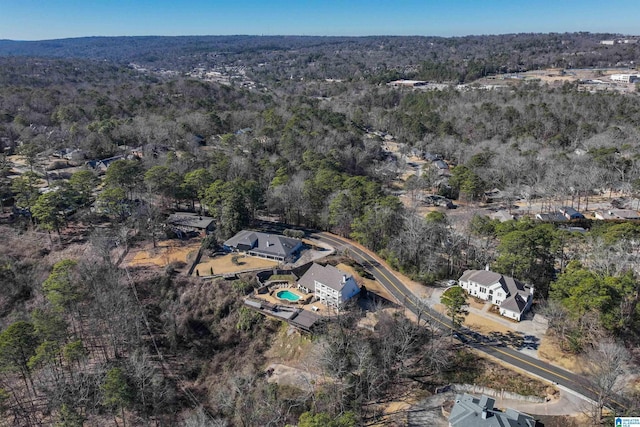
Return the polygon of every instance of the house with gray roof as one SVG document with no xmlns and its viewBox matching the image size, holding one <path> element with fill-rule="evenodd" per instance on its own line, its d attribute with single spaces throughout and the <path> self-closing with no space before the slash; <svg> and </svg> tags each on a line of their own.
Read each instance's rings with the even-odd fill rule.
<svg viewBox="0 0 640 427">
<path fill-rule="evenodd" d="M 208 234 L 213 231 L 215 227 L 214 218 L 206 216 L 198 215 L 197 213 L 185 212 L 177 212 L 170 215 L 166 221 L 168 226 L 180 237 L 191 232 Z"/>
<path fill-rule="evenodd" d="M 511 277 L 486 270 L 466 270 L 458 281 L 461 287 L 467 291 L 470 295 L 490 302 L 498 307 L 501 315 L 517 321 L 521 320 L 523 315 L 528 311 L 532 304 L 534 288 Z"/>
<path fill-rule="evenodd" d="M 298 279 L 298 288 L 306 292 L 312 292 L 322 302 L 328 306 L 335 307 L 339 307 L 352 297 L 358 294 L 360 290 L 352 275 L 346 273 L 333 266 L 329 265 L 324 266 L 315 263 Z"/>
<path fill-rule="evenodd" d="M 531 416 L 509 408 L 504 412 L 494 408 L 495 400 L 484 395 L 479 398 L 465 393 L 461 395 L 456 396 L 454 405 L 448 419 L 450 427 L 536 427 L 536 420 Z"/>
<path fill-rule="evenodd" d="M 538 220 L 546 222 L 564 222 L 568 221 L 567 217 L 565 217 L 563 213 L 559 212 L 550 212 L 548 213 L 539 213 L 535 216 Z"/>
<path fill-rule="evenodd" d="M 243 230 L 223 243 L 224 250 L 243 252 L 249 255 L 279 261 L 294 261 L 304 245 L 301 240 L 273 234 L 269 234 L 255 231 Z"/>
<path fill-rule="evenodd" d="M 112 163 L 119 160 L 124 160 L 124 155 L 117 155 L 112 157 L 99 160 L 93 160 L 86 162 L 86 165 L 91 168 L 97 170 L 101 172 L 105 172 Z"/>
<path fill-rule="evenodd" d="M 637 211 L 628 209 L 611 209 L 604 211 L 605 210 L 595 212 L 595 218 L 602 220 L 636 220 L 640 219 L 640 216 Z"/>
</svg>

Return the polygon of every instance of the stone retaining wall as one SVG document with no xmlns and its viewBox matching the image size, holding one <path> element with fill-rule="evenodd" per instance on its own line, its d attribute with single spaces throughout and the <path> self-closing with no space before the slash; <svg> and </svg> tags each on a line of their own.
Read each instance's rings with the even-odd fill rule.
<svg viewBox="0 0 640 427">
<path fill-rule="evenodd" d="M 547 401 L 545 398 L 537 396 L 527 396 L 503 390 L 497 390 L 483 386 L 467 384 L 451 384 L 453 385 L 447 386 L 448 390 L 443 390 L 446 391 L 451 390 L 459 393 L 462 392 L 470 393 L 476 395 L 483 394 L 490 397 L 505 399 L 510 399 L 533 403 L 543 403 Z"/>
</svg>

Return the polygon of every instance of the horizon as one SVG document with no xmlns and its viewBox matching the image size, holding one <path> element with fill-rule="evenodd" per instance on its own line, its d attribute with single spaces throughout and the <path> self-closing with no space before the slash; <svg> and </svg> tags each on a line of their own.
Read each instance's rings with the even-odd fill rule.
<svg viewBox="0 0 640 427">
<path fill-rule="evenodd" d="M 383 34 L 357 35 L 317 35 L 295 34 L 195 34 L 173 35 L 148 34 L 144 35 L 97 35 L 66 37 L 47 39 L 37 39 L 33 40 L 0 38 L 0 41 L 19 42 L 33 42 L 33 43 L 69 40 L 90 39 L 106 39 L 129 38 L 166 38 L 228 37 L 280 37 L 284 38 L 288 37 L 331 38 L 364 38 L 387 37 L 391 38 L 396 37 L 400 38 L 405 37 L 440 38 L 450 39 L 455 38 L 504 36 L 526 34 L 548 35 L 555 34 L 576 34 L 583 33 L 595 35 L 602 34 L 624 37 L 640 37 L 640 33 L 635 34 L 629 33 L 596 32 L 582 31 L 567 31 L 565 32 L 536 32 L 502 33 L 468 34 L 450 36 L 428 35 L 413 35 L 409 34 L 405 35 Z"/>
<path fill-rule="evenodd" d="M 505 0 L 492 0 L 484 2 L 469 0 L 434 1 L 400 0 L 392 4 L 379 0 L 368 1 L 354 0 L 349 2 L 310 0 L 300 4 L 291 0 L 275 0 L 267 4 L 257 0 L 245 0 L 233 2 L 190 0 L 178 3 L 165 0 L 140 0 L 134 3 L 124 0 L 100 0 L 84 3 L 73 0 L 61 0 L 54 2 L 0 0 L 0 39 L 14 41 L 42 41 L 92 37 L 268 36 L 368 37 L 384 36 L 458 37 L 531 33 L 573 33 L 580 32 L 630 35 L 638 32 L 636 18 L 640 13 L 640 2 L 628 0 L 616 0 L 605 5 L 594 0 L 572 1 L 541 0 L 534 4 L 518 4 Z"/>
</svg>

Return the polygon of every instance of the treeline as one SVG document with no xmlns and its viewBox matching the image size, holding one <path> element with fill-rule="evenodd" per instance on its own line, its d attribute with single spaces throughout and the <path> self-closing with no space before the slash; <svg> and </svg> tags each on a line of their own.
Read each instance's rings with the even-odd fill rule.
<svg viewBox="0 0 640 427">
<path fill-rule="evenodd" d="M 115 244 L 127 246 L 130 228 L 140 238 L 158 239 L 165 211 L 177 208 L 209 213 L 216 221 L 216 238 L 223 240 L 264 214 L 291 224 L 330 230 L 351 237 L 385 257 L 397 269 L 424 283 L 457 276 L 465 269 L 493 265 L 494 269 L 535 285 L 539 300 L 550 300 L 551 326 L 568 350 L 582 351 L 605 334 L 637 340 L 638 318 L 634 224 L 592 230 L 585 238 L 527 220 L 500 224 L 476 217 L 469 228 L 455 227 L 441 211 L 422 216 L 391 195 L 405 169 L 402 155 L 429 151 L 443 155 L 452 167 L 450 179 L 435 176 L 427 166 L 421 175 L 406 179 L 407 191 L 437 192 L 475 204 L 493 187 L 502 190 L 504 202 L 545 200 L 549 208 L 563 203 L 586 207 L 596 193 L 616 189 L 635 196 L 640 188 L 637 139 L 638 97 L 611 93 L 583 94 L 570 84 L 557 89 L 531 83 L 514 89 L 408 92 L 377 85 L 281 80 L 263 93 L 178 77 L 149 77 L 125 68 L 82 60 L 2 59 L 5 69 L 0 86 L 0 140 L 8 153 L 22 154 L 28 168 L 16 178 L 6 157 L 2 156 L 0 179 L 3 199 L 11 199 L 34 218 L 39 230 L 60 231 L 72 211 L 79 210 L 74 219 L 88 223 L 108 219 L 118 234 L 97 244 L 98 254 L 86 261 L 51 263 L 52 270 L 14 254 L 4 257 L 0 273 L 9 285 L 3 288 L 2 374 L 9 377 L 2 398 L 15 418 L 29 424 L 45 411 L 80 422 L 106 413 L 127 416 L 127 410 L 171 422 L 176 386 L 167 376 L 158 375 L 144 314 L 150 315 L 155 331 L 162 331 L 164 348 L 189 347 L 198 367 L 202 354 L 212 349 L 231 358 L 255 340 L 252 356 L 260 356 L 265 342 L 254 339 L 274 333 L 272 324 L 261 321 L 231 302 L 252 287 L 241 282 L 221 289 L 229 294 L 177 295 L 165 281 L 157 290 L 159 303 L 147 314 L 137 303 L 131 283 L 106 255 Z M 345 349 L 350 369 L 333 373 L 338 380 L 318 410 L 337 416 L 352 412 L 349 399 L 379 398 L 381 390 L 410 371 L 391 356 L 407 349 L 363 335 Z M 238 423 L 266 425 L 272 413 L 282 417 L 299 402 L 275 398 L 278 392 L 256 378 L 253 371 L 224 383 L 227 390 L 215 415 Z M 67 176 L 45 170 L 44 158 L 58 148 L 82 148 L 89 160 L 130 153 L 135 146 L 138 155 L 111 162 L 102 179 L 89 169 Z M 399 160 L 382 149 L 382 142 L 371 130 L 387 131 L 400 146 Z M 383 52 L 391 47 L 407 52 L 400 39 L 364 38 Z M 433 57 L 421 71 L 448 74 L 446 61 Z M 34 403 L 51 388 L 53 397 L 33 410 L 20 406 L 23 397 Z M 185 312 L 188 301 L 217 301 L 210 307 L 198 307 L 200 314 Z M 310 70 L 329 55 L 316 52 L 304 60 Z M 328 331 L 336 349 L 345 338 L 344 331 Z M 182 372 L 193 379 L 209 378 L 207 371 Z M 78 389 L 71 402 L 57 390 Z M 394 328 L 408 328 L 406 321 L 389 319 Z M 461 48 L 465 40 L 441 41 Z M 431 340 L 411 335 L 411 339 L 427 345 Z M 46 248 L 23 249 L 42 256 Z M 220 361 L 210 377 L 224 372 Z M 26 307 L 35 299 L 41 312 Z M 262 411 L 250 412 L 259 400 Z M 17 380 L 24 384 L 12 395 Z M 45 182 L 51 191 L 40 194 Z M 20 226 L 33 227 L 26 219 Z M 93 212 L 85 208 L 95 201 Z"/>
<path fill-rule="evenodd" d="M 55 263 L 43 282 L 39 283 L 38 276 L 32 276 L 21 285 L 30 291 L 29 310 L 22 310 L 14 303 L 11 319 L 3 318 L 3 329 L 0 335 L 0 404 L 4 419 L 20 425 L 40 425 L 44 417 L 59 425 L 80 426 L 86 421 L 99 419 L 111 413 L 118 417 L 124 414 L 125 409 L 134 409 L 140 417 L 156 417 L 160 420 L 173 419 L 173 409 L 177 407 L 174 381 L 164 376 L 150 352 L 143 322 L 143 308 L 136 304 L 135 291 L 124 273 L 113 264 L 109 254 L 112 237 L 95 234 L 92 250 L 87 252 L 81 261 L 64 259 Z M 15 283 L 20 278 L 12 271 L 16 263 L 6 259 L 4 266 L 8 283 Z M 7 294 L 3 286 L 3 297 Z"/>
<path fill-rule="evenodd" d="M 636 240 L 640 233 L 640 226 L 635 223 L 594 223 L 590 231 L 583 234 L 560 229 L 551 224 L 542 224 L 525 220 L 501 222 L 482 216 L 475 216 L 470 225 L 475 239 L 474 250 L 489 251 L 495 246 L 497 252 L 490 254 L 485 252 L 492 269 L 535 285 L 535 293 L 544 314 L 548 317 L 551 330 L 557 334 L 564 349 L 579 353 L 587 350 L 605 336 L 611 336 L 637 343 L 640 324 L 640 308 L 638 271 L 639 261 Z M 493 243 L 483 239 L 493 239 Z"/>
<path fill-rule="evenodd" d="M 512 89 L 485 91 L 480 90 L 462 91 L 453 90 L 391 94 L 392 90 L 379 88 L 371 93 L 364 93 L 342 109 L 353 111 L 352 116 L 363 127 L 384 129 L 407 145 L 406 151 L 439 153 L 458 167 L 452 169 L 451 190 L 447 195 L 457 198 L 460 194 L 470 200 L 480 200 L 486 190 L 497 188 L 506 191 L 513 198 L 529 200 L 544 196 L 562 201 L 568 199 L 579 206 L 588 206 L 589 197 L 595 191 L 619 190 L 628 195 L 636 191 L 639 175 L 636 159 L 639 153 L 635 141 L 638 136 L 637 118 L 640 105 L 639 97 L 612 93 L 584 93 L 571 86 L 555 88 L 534 84 Z"/>
<path fill-rule="evenodd" d="M 93 232 L 77 260 L 61 259 L 55 254 L 48 254 L 44 242 L 33 232 L 19 234 L 4 228 L 3 234 L 12 243 L 0 250 L 4 286 L 0 291 L 4 309 L 0 337 L 0 411 L 3 425 L 35 426 L 40 425 L 80 426 L 85 425 L 231 425 L 264 425 L 275 420 L 292 421 L 304 411 L 305 399 L 275 399 L 278 386 L 270 386 L 260 372 L 263 356 L 279 325 L 241 307 L 243 296 L 254 287 L 245 281 L 226 282 L 222 280 L 216 286 L 175 276 L 172 270 L 157 273 L 141 270 L 124 270 L 115 265 L 117 254 L 113 247 L 129 244 L 128 228 Z M 12 256 L 17 253 L 25 254 L 21 261 Z"/>
<path fill-rule="evenodd" d="M 107 60 L 121 64 L 137 63 L 149 68 L 185 71 L 204 66 L 217 67 L 244 67 L 258 80 L 282 81 L 291 78 L 317 79 L 334 78 L 354 80 L 368 79 L 385 82 L 398 77 L 412 77 L 419 76 L 440 81 L 468 81 L 491 71 L 502 72 L 522 71 L 550 67 L 564 68 L 609 67 L 638 63 L 639 47 L 633 44 L 599 45 L 599 41 L 618 37 L 611 34 L 568 33 L 545 34 L 513 34 L 457 37 L 392 37 L 378 36 L 368 37 L 230 36 L 148 37 L 98 37 L 29 42 L 0 41 L 0 56 L 20 56 L 93 59 L 101 61 Z M 420 65 L 426 60 L 425 64 L 445 64 L 435 67 L 449 71 L 432 73 L 433 65 Z"/>
<path fill-rule="evenodd" d="M 6 424 L 79 426 L 89 424 L 137 425 L 147 423 L 162 425 L 317 425 L 354 426 L 383 415 L 383 411 L 368 403 L 393 397 L 397 390 L 413 386 L 415 377 L 432 384 L 459 379 L 459 369 L 451 362 L 463 356 L 450 347 L 433 325 L 416 324 L 400 314 L 377 310 L 375 331 L 358 327 L 359 314 L 353 309 L 316 331 L 315 340 L 303 337 L 292 338 L 286 327 L 242 306 L 242 298 L 257 285 L 252 279 L 213 282 L 177 277 L 170 268 L 165 272 L 150 272 L 143 269 L 122 269 L 115 266 L 114 245 L 125 245 L 131 237 L 117 229 L 93 233 L 79 260 L 63 259 L 50 264 L 56 254 L 35 254 L 28 262 L 11 259 L 11 253 L 47 246 L 42 241 L 19 242 L 37 235 L 6 232 L 14 244 L 1 250 L 5 285 L 0 296 L 9 297 L 9 287 L 24 286 L 27 294 L 15 296 L 13 308 L 3 320 L 0 335 L 0 411 Z M 317 380 L 303 389 L 269 382 L 264 362 L 268 350 L 276 340 L 298 339 L 299 345 L 315 347 L 309 370 Z M 30 265 L 28 280 L 20 272 Z"/>
<path fill-rule="evenodd" d="M 188 146 L 196 135 L 214 135 L 249 127 L 252 123 L 252 117 L 245 116 L 245 111 L 258 111 L 270 103 L 268 98 L 194 80 L 159 81 L 124 68 L 84 61 L 24 60 L 2 58 L 3 82 L 0 86 L 2 101 L 0 105 L 0 137 L 6 147 L 15 147 L 19 142 L 36 142 L 40 150 L 52 150 L 67 147 L 81 148 L 86 151 L 88 158 L 103 158 L 117 153 L 120 145 L 170 144 Z M 223 119 L 217 114 L 221 111 L 235 111 L 239 113 Z M 30 80 L 35 75 L 36 85 Z"/>
<path fill-rule="evenodd" d="M 434 226 L 447 230 L 446 221 L 416 222 L 387 191 L 403 166 L 382 150 L 380 141 L 365 134 L 366 129 L 384 129 L 405 145 L 405 152 L 413 148 L 442 154 L 453 166 L 448 183 L 426 171 L 413 185 L 472 202 L 480 200 L 488 189 L 501 188 L 505 201 L 523 199 L 527 204 L 541 198 L 586 207 L 595 191 L 620 190 L 632 195 L 638 187 L 635 111 L 640 109 L 637 97 L 612 93 L 584 94 L 569 86 L 553 89 L 538 85 L 491 91 L 460 91 L 404 92 L 384 87 L 356 86 L 333 92 L 331 100 L 317 99 L 316 93 L 334 86 L 314 83 L 279 88 L 292 95 L 261 95 L 219 85 L 179 78 L 153 82 L 122 69 L 91 68 L 92 63 L 84 63 L 88 73 L 106 73 L 102 84 L 94 84 L 80 75 L 80 82 L 61 84 L 55 79 L 39 88 L 11 84 L 0 87 L 7 96 L 1 98 L 3 141 L 25 156 L 32 171 L 17 179 L 2 178 L 3 193 L 16 196 L 22 206 L 33 208 L 39 195 L 34 191 L 47 177 L 60 184 L 44 171 L 38 155 L 60 147 L 83 147 L 90 158 L 111 156 L 126 147 L 142 147 L 143 159 L 115 162 L 106 173 L 106 190 L 98 196 L 107 214 L 120 221 L 134 209 L 126 204 L 142 198 L 150 205 L 186 207 L 209 210 L 217 219 L 221 239 L 247 225 L 258 214 L 274 215 L 284 222 L 332 230 L 353 237 L 377 251 L 389 250 L 388 257 L 413 274 L 450 274 L 464 267 L 445 232 L 428 233 L 434 238 L 411 245 L 406 238 Z M 65 221 L 47 214 L 55 207 L 72 208 L 88 203 L 93 187 L 91 174 L 83 173 L 84 188 L 75 183 L 75 196 L 68 192 L 64 203 L 52 195 L 43 197 L 39 220 L 44 224 Z M 52 76 L 57 68 L 62 76 L 73 62 L 24 60 L 19 71 Z M 310 96 L 294 93 L 303 87 Z"/>
</svg>

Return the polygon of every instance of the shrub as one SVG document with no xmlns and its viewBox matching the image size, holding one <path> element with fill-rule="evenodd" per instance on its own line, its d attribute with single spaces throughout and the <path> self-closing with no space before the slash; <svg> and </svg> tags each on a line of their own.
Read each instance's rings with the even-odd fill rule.
<svg viewBox="0 0 640 427">
<path fill-rule="evenodd" d="M 284 236 L 300 239 L 304 238 L 305 234 L 304 231 L 292 229 L 285 229 L 283 233 Z"/>
<path fill-rule="evenodd" d="M 171 275 L 175 274 L 176 273 L 181 269 L 185 267 L 186 265 L 184 262 L 180 261 L 173 261 L 168 264 L 165 268 L 165 270 L 166 274 Z"/>
<path fill-rule="evenodd" d="M 63 169 L 68 167 L 69 166 L 67 162 L 66 161 L 62 161 L 58 160 L 53 162 L 48 166 L 47 165 L 46 170 L 50 171 L 52 170 Z"/>
<path fill-rule="evenodd" d="M 202 241 L 200 246 L 204 249 L 216 249 L 218 245 L 217 246 L 217 241 L 214 235 L 207 235 Z"/>
</svg>

